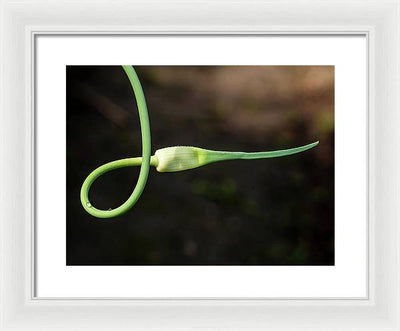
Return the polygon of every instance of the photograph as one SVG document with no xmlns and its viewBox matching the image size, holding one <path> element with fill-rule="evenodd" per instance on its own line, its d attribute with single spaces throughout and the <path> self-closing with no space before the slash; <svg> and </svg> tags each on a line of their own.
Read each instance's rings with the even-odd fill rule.
<svg viewBox="0 0 400 331">
<path fill-rule="evenodd" d="M 335 266 L 334 148 L 335 66 L 331 65 L 247 65 L 202 65 L 160 66 L 126 65 L 66 65 L 66 266 L 144 266 L 148 265 L 205 266 L 275 266 Z"/>
</svg>

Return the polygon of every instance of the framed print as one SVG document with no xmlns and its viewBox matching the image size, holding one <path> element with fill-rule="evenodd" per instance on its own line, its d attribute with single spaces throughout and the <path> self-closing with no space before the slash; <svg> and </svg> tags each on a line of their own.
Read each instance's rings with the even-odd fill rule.
<svg viewBox="0 0 400 331">
<path fill-rule="evenodd" d="M 54 3 L 6 1 L 2 3 L 1 132 L 2 232 L 1 329 L 41 330 L 48 328 L 71 330 L 90 329 L 265 329 L 400 330 L 399 313 L 398 170 L 399 1 L 343 3 L 312 1 L 302 3 L 256 2 L 194 2 L 187 4 L 172 2 L 104 2 Z"/>
</svg>

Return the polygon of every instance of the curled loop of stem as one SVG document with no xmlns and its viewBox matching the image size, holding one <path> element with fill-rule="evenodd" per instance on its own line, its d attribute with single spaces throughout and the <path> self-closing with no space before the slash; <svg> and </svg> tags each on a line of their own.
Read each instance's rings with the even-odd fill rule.
<svg viewBox="0 0 400 331">
<path fill-rule="evenodd" d="M 142 158 L 136 158 L 124 159 L 108 163 L 94 170 L 85 180 L 81 188 L 80 197 L 83 208 L 91 215 L 100 218 L 109 218 L 121 215 L 129 210 L 139 199 L 143 191 L 147 181 L 150 166 L 151 152 L 151 142 L 150 127 L 146 102 L 142 87 L 138 77 L 133 67 L 131 66 L 124 65 L 123 68 L 128 77 L 135 96 L 138 108 L 141 129 L 142 149 Z M 88 197 L 90 188 L 94 181 L 100 176 L 108 171 L 124 167 L 133 166 L 139 166 L 140 164 L 141 167 L 137 183 L 131 195 L 123 204 L 116 208 L 111 210 L 101 210 L 94 207 L 90 202 Z"/>
</svg>

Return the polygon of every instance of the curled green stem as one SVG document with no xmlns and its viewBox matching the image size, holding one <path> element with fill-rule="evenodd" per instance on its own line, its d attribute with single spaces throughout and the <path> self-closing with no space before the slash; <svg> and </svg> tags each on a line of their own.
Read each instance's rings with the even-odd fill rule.
<svg viewBox="0 0 400 331">
<path fill-rule="evenodd" d="M 133 207 L 143 192 L 148 176 L 150 166 L 154 166 L 160 172 L 173 172 L 182 171 L 199 167 L 216 162 L 231 160 L 248 160 L 280 157 L 299 153 L 315 147 L 319 143 L 318 141 L 310 144 L 294 148 L 282 150 L 262 152 L 254 152 L 250 153 L 244 152 L 218 151 L 209 150 L 190 146 L 178 146 L 168 147 L 157 150 L 153 156 L 151 156 L 151 145 L 150 128 L 146 103 L 142 87 L 135 71 L 132 66 L 123 66 L 129 80 L 135 96 L 138 108 L 142 135 L 142 157 L 128 158 L 110 162 L 99 167 L 89 174 L 85 180 L 81 188 L 80 197 L 82 205 L 87 212 L 92 215 L 99 218 L 109 218 L 121 215 Z M 117 208 L 108 210 L 101 210 L 94 207 L 90 202 L 88 197 L 90 188 L 95 180 L 105 173 L 113 170 L 132 166 L 141 166 L 138 181 L 132 193 L 127 201 Z"/>
<path fill-rule="evenodd" d="M 102 174 L 111 170 L 127 166 L 125 160 L 123 160 L 112 162 L 98 168 L 89 175 L 84 182 L 81 189 L 80 197 L 83 208 L 91 215 L 100 218 L 109 218 L 121 215 L 130 209 L 137 202 L 143 191 L 147 181 L 149 171 L 151 154 L 151 142 L 150 127 L 146 102 L 142 87 L 138 77 L 132 66 L 123 65 L 123 68 L 129 80 L 136 99 L 138 109 L 141 128 L 142 148 L 142 158 L 139 158 L 141 163 L 135 163 L 139 160 L 134 161 L 132 165 L 140 165 L 141 167 L 137 183 L 131 195 L 123 204 L 116 208 L 111 210 L 101 210 L 96 208 L 90 203 L 88 195 L 92 183 Z"/>
</svg>

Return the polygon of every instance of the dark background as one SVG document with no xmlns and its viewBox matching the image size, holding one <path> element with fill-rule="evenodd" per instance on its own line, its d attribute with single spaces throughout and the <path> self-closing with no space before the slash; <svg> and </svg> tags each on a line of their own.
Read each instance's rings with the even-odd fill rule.
<svg viewBox="0 0 400 331">
<path fill-rule="evenodd" d="M 262 160 L 222 162 L 179 173 L 159 173 L 151 167 L 146 188 L 136 205 L 124 215 L 111 219 L 98 219 L 86 213 L 80 203 L 79 190 L 87 175 L 98 166 L 113 160 L 141 155 L 140 127 L 136 104 L 130 85 L 121 66 L 67 66 L 67 265 L 333 265 L 334 259 L 334 66 L 140 66 L 135 68 L 142 83 L 148 106 L 152 137 L 152 152 L 159 148 L 176 145 L 190 145 L 217 150 L 248 151 L 263 151 L 291 148 L 319 140 L 320 144 L 314 149 L 292 156 Z M 112 171 L 96 180 L 90 192 L 92 205 L 101 209 L 115 208 L 125 201 L 134 188 L 139 172 L 138 166 Z"/>
</svg>

